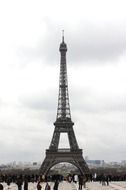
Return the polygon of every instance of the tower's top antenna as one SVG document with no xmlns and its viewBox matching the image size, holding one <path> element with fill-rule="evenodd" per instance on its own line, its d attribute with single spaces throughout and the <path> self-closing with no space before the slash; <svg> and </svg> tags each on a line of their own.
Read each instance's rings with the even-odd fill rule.
<svg viewBox="0 0 126 190">
<path fill-rule="evenodd" d="M 62 30 L 62 41 L 64 44 L 64 30 Z"/>
<path fill-rule="evenodd" d="M 62 43 L 61 41 L 59 51 L 63 53 L 66 52 L 67 52 L 67 46 L 65 42 L 64 41 L 64 30 L 62 30 Z"/>
</svg>

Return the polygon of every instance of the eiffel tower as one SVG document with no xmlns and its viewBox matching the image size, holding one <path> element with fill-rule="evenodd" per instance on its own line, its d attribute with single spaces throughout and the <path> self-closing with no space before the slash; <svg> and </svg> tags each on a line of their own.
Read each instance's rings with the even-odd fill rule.
<svg viewBox="0 0 126 190">
<path fill-rule="evenodd" d="M 89 175 L 89 170 L 87 165 L 82 155 L 82 149 L 79 149 L 79 148 L 75 135 L 73 128 L 74 123 L 72 122 L 69 101 L 68 87 L 67 76 L 67 71 L 66 58 L 67 46 L 65 42 L 64 41 L 64 34 L 63 32 L 62 38 L 62 42 L 61 42 L 59 50 L 61 55 L 60 66 L 60 70 L 59 89 L 58 104 L 56 121 L 55 121 L 54 125 L 55 127 L 52 139 L 50 144 L 49 149 L 46 150 L 46 156 L 41 166 L 40 170 L 40 174 L 43 175 L 47 175 L 50 169 L 55 165 L 62 162 L 67 162 L 72 164 L 77 167 L 82 175 Z M 67 133 L 70 147 L 69 149 L 65 148 L 63 149 L 59 149 L 58 147 L 61 133 Z"/>
</svg>

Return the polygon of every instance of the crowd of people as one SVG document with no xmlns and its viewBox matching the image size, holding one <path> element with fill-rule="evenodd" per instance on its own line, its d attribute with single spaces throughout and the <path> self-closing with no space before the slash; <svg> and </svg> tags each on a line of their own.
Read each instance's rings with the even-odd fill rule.
<svg viewBox="0 0 126 190">
<path fill-rule="evenodd" d="M 48 176 L 36 175 L 4 175 L 0 174 L 0 190 L 3 190 L 3 186 L 2 184 L 3 182 L 7 184 L 9 189 L 11 183 L 15 183 L 17 185 L 18 189 L 19 190 L 28 190 L 29 183 L 32 182 L 32 183 L 36 182 L 36 188 L 37 190 L 41 190 L 42 189 L 41 182 L 46 182 L 45 190 L 51 190 L 50 186 L 48 182 L 51 181 L 55 182 L 54 183 L 53 190 L 58 190 L 59 182 L 63 181 L 64 180 L 68 181 L 69 183 L 74 182 L 74 183 L 78 183 L 78 189 L 81 190 L 82 190 L 82 187 L 86 187 L 86 182 L 89 181 L 99 181 L 103 186 L 106 185 L 108 186 L 111 181 L 126 181 L 126 174 L 124 175 L 110 175 L 100 174 L 98 175 L 96 173 L 86 176 L 74 174 L 69 174 L 66 176 L 65 177 L 61 175 L 52 175 Z"/>
<path fill-rule="evenodd" d="M 41 190 L 42 189 L 41 182 L 46 182 L 45 190 L 51 190 L 50 186 L 48 182 L 49 181 L 54 181 L 54 185 L 53 190 L 58 190 L 58 186 L 60 181 L 63 180 L 63 176 L 59 175 L 48 176 L 34 175 L 35 174 L 31 175 L 2 175 L 1 173 L 0 178 L 0 190 L 3 190 L 4 188 L 3 184 L 1 183 L 6 183 L 8 187 L 9 190 L 9 188 L 11 184 L 11 183 L 15 183 L 17 185 L 18 189 L 19 190 L 28 190 L 28 186 L 30 182 L 35 183 L 33 182 L 37 183 L 36 188 L 37 190 Z"/>
</svg>

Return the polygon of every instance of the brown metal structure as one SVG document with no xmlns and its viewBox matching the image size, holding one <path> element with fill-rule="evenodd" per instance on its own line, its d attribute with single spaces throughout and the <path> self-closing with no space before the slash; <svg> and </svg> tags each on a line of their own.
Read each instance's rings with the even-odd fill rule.
<svg viewBox="0 0 126 190">
<path fill-rule="evenodd" d="M 46 150 L 46 156 L 41 166 L 40 170 L 40 174 L 45 175 L 47 175 L 51 167 L 55 165 L 56 164 L 63 162 L 67 162 L 72 164 L 76 166 L 80 171 L 80 173 L 84 175 L 88 175 L 90 173 L 87 165 L 83 157 L 82 153 L 82 149 L 79 149 L 79 148 L 74 132 L 73 127 L 74 123 L 72 122 L 71 117 L 69 99 L 68 89 L 67 74 L 66 55 L 67 50 L 67 46 L 65 42 L 64 41 L 64 35 L 63 33 L 62 40 L 59 50 L 61 54 L 60 67 L 60 71 L 59 90 L 58 102 L 57 115 L 56 120 L 54 124 L 55 127 L 52 139 L 50 144 L 49 149 Z M 59 149 L 58 147 L 61 133 L 67 133 L 70 147 L 69 149 L 63 148 L 65 149 Z"/>
</svg>

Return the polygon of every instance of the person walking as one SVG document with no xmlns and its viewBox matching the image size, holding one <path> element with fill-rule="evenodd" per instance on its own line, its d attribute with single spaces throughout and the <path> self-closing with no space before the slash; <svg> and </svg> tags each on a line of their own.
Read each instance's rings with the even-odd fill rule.
<svg viewBox="0 0 126 190">
<path fill-rule="evenodd" d="M 24 190 L 28 190 L 28 180 L 26 178 L 24 181 Z"/>
<path fill-rule="evenodd" d="M 59 183 L 57 179 L 54 184 L 53 190 L 58 190 Z"/>
<path fill-rule="evenodd" d="M 81 174 L 78 178 L 79 182 L 79 190 L 82 190 L 83 180 L 83 176 Z"/>
<path fill-rule="evenodd" d="M 42 188 L 41 184 L 40 186 L 40 180 L 37 185 L 37 190 L 41 190 Z"/>
<path fill-rule="evenodd" d="M 83 185 L 85 189 L 86 187 L 87 177 L 85 175 L 83 179 Z"/>
<path fill-rule="evenodd" d="M 49 184 L 48 183 L 47 181 L 45 188 L 45 190 L 51 190 L 51 188 Z"/>
<path fill-rule="evenodd" d="M 4 188 L 2 184 L 0 182 L 0 190 L 4 190 L 2 189 Z"/>
<path fill-rule="evenodd" d="M 109 176 L 107 174 L 106 179 L 107 186 L 109 186 Z"/>
<path fill-rule="evenodd" d="M 106 182 L 105 175 L 103 173 L 101 177 L 102 186 L 106 186 L 105 180 Z"/>
</svg>

